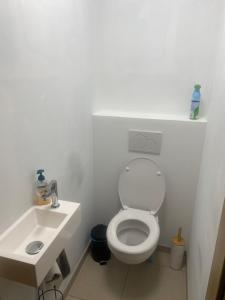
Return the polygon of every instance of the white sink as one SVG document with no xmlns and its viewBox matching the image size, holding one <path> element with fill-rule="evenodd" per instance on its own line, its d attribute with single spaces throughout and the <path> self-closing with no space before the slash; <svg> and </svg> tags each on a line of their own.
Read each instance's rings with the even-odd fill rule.
<svg viewBox="0 0 225 300">
<path fill-rule="evenodd" d="M 27 211 L 0 236 L 0 276 L 2 277 L 29 285 L 37 287 L 39 286 L 61 252 L 64 249 L 67 242 L 75 232 L 80 222 L 80 204 L 77 203 L 59 200 L 60 206 L 57 208 L 53 208 L 49 205 L 43 206 L 33 206 Z M 34 255 L 26 254 L 26 246 L 33 241 L 41 241 L 44 245 L 40 252 Z"/>
</svg>

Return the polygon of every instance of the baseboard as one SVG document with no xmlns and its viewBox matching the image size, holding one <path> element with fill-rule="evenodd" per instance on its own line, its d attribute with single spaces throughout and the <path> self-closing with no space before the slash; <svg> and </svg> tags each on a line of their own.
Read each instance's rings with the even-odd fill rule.
<svg viewBox="0 0 225 300">
<path fill-rule="evenodd" d="M 63 292 L 64 296 L 65 297 L 66 297 L 71 287 L 73 282 L 79 271 L 88 253 L 90 245 L 90 243 L 89 241 L 83 252 L 80 258 L 76 264 L 75 265 L 69 276 L 63 281 L 60 287 L 60 290 Z"/>
<path fill-rule="evenodd" d="M 164 245 L 158 245 L 157 250 L 162 252 L 169 253 L 171 252 L 171 247 Z"/>
</svg>

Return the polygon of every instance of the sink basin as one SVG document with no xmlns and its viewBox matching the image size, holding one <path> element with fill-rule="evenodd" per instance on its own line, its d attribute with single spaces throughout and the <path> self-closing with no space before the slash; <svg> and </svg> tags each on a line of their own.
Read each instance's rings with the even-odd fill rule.
<svg viewBox="0 0 225 300">
<path fill-rule="evenodd" d="M 33 206 L 27 211 L 0 236 L 0 276 L 29 285 L 37 287 L 39 286 L 61 252 L 65 247 L 67 240 L 70 239 L 75 232 L 80 222 L 80 204 L 77 203 L 59 200 L 60 206 L 57 208 L 53 208 L 49 205 L 43 206 Z M 43 243 L 43 246 L 37 254 L 31 255 L 26 252 L 26 246 L 35 241 L 39 241 Z"/>
<path fill-rule="evenodd" d="M 8 253 L 16 254 L 27 257 L 29 259 L 37 259 L 37 257 L 32 258 L 25 253 L 25 248 L 30 242 L 38 240 L 43 241 L 44 245 L 48 245 L 51 239 L 51 236 L 56 232 L 60 225 L 67 216 L 65 213 L 61 213 L 54 211 L 40 209 L 36 207 L 29 210 L 27 214 L 18 222 L 14 228 L 10 228 L 9 232 L 0 239 L 0 245 L 1 251 Z"/>
</svg>

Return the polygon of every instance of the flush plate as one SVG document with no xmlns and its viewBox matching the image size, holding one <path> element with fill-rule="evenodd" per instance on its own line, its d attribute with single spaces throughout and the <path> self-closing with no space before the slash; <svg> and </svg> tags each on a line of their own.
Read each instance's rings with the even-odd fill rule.
<svg viewBox="0 0 225 300">
<path fill-rule="evenodd" d="M 128 147 L 129 151 L 134 152 L 147 153 L 159 155 L 161 151 L 162 137 L 162 132 L 156 131 L 151 131 L 133 130 L 129 130 L 129 143 Z"/>
</svg>

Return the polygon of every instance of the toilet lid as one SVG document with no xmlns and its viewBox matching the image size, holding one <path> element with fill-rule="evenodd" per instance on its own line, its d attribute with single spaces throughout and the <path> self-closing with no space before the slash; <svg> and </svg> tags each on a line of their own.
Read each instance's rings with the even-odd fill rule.
<svg viewBox="0 0 225 300">
<path fill-rule="evenodd" d="M 164 200 L 165 196 L 165 179 L 159 167 L 153 160 L 146 158 L 138 158 L 129 162 L 122 172 L 119 179 L 119 195 L 121 203 L 123 208 L 127 208 L 127 207 L 150 211 L 155 214 L 158 212 Z"/>
</svg>

